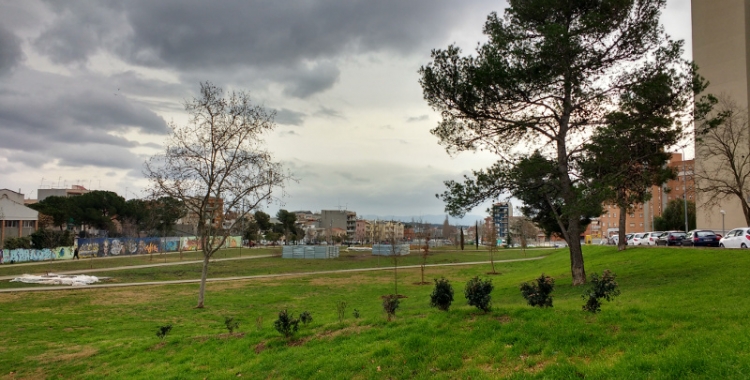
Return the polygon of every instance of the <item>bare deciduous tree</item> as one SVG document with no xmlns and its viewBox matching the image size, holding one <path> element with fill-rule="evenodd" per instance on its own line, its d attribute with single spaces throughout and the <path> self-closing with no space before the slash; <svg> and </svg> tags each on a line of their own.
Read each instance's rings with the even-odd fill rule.
<svg viewBox="0 0 750 380">
<path fill-rule="evenodd" d="M 248 92 L 233 92 L 224 97 L 223 90 L 207 82 L 200 85 L 200 97 L 185 102 L 185 109 L 190 115 L 190 121 L 185 125 L 171 124 L 172 133 L 166 145 L 165 152 L 154 156 L 145 163 L 145 174 L 152 184 L 152 192 L 156 195 L 170 196 L 183 202 L 190 216 L 195 219 L 203 253 L 203 263 L 197 308 L 204 308 L 205 286 L 210 258 L 223 246 L 233 225 L 223 225 L 222 218 L 228 212 L 233 212 L 238 216 L 232 223 L 236 223 L 262 203 L 272 201 L 272 192 L 282 187 L 289 178 L 283 171 L 281 165 L 273 161 L 270 153 L 263 148 L 263 134 L 274 129 L 274 113 L 252 104 Z"/>
<path fill-rule="evenodd" d="M 699 155 L 703 158 L 700 165 L 696 159 L 694 177 L 697 190 L 706 197 L 706 205 L 712 206 L 719 205 L 723 200 L 734 197 L 739 200 L 746 222 L 750 226 L 750 205 L 747 200 L 750 195 L 750 134 L 748 130 L 748 110 L 741 108 L 734 100 L 721 96 L 717 108 L 724 121 L 718 125 L 703 125 L 697 132 L 696 138 L 700 140 L 697 146 Z"/>
<path fill-rule="evenodd" d="M 492 270 L 491 274 L 497 274 L 494 264 L 494 254 L 497 250 L 497 242 L 498 236 L 496 228 L 494 224 L 490 223 L 485 226 L 483 239 L 485 245 L 488 249 Z"/>
</svg>

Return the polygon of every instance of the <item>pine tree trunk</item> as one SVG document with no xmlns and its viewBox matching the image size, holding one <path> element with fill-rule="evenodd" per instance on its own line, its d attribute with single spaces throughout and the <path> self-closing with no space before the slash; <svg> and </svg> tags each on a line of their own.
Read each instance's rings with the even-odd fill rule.
<svg viewBox="0 0 750 380">
<path fill-rule="evenodd" d="M 586 284 L 586 276 L 584 266 L 584 261 L 582 251 L 581 238 L 580 240 L 581 228 L 579 218 L 574 216 L 568 218 L 568 227 L 566 231 L 566 238 L 568 244 L 571 264 L 572 284 L 574 286 Z"/>
</svg>

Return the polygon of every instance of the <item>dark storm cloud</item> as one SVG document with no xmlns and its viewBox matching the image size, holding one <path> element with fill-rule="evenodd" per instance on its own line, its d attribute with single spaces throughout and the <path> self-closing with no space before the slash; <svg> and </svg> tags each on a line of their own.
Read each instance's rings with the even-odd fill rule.
<svg viewBox="0 0 750 380">
<path fill-rule="evenodd" d="M 18 64 L 24 57 L 21 47 L 21 41 L 17 36 L 5 28 L 0 25 L 0 76 L 8 72 Z"/>
<path fill-rule="evenodd" d="M 387 52 L 401 55 L 422 54 L 449 36 L 467 5 L 460 7 L 448 0 L 377 1 L 359 0 L 346 1 L 332 0 L 249 1 L 237 0 L 210 2 L 201 0 L 127 1 L 49 1 L 48 6 L 55 17 L 33 42 L 36 48 L 55 62 L 74 64 L 84 63 L 98 51 L 107 51 L 133 64 L 151 67 L 176 69 L 182 73 L 247 68 L 266 73 L 270 70 L 286 71 L 286 75 L 274 76 L 274 80 L 284 84 L 284 94 L 304 98 L 332 87 L 339 78 L 338 57 L 350 53 Z"/>
<path fill-rule="evenodd" d="M 299 112 L 294 111 L 284 108 L 283 108 L 276 111 L 276 115 L 274 120 L 279 124 L 286 125 L 302 126 L 306 114 Z"/>
<path fill-rule="evenodd" d="M 0 103 L 0 148 L 30 154 L 22 160 L 14 154 L 14 161 L 37 167 L 56 160 L 65 165 L 76 166 L 92 165 L 99 166 L 132 167 L 135 156 L 128 149 L 141 145 L 140 141 L 131 141 L 118 135 L 131 131 L 136 131 L 147 134 L 162 135 L 168 132 L 167 125 L 161 117 L 115 88 L 110 88 L 105 79 L 94 75 L 88 76 L 67 77 L 20 68 L 12 77 L 0 82 Z M 88 155 L 83 152 L 90 146 L 98 146 L 97 155 Z"/>
<path fill-rule="evenodd" d="M 316 64 L 313 68 L 297 70 L 291 75 L 284 79 L 288 83 L 284 91 L 285 94 L 299 98 L 306 98 L 311 95 L 331 88 L 339 78 L 340 72 L 338 68 L 331 62 Z"/>
</svg>

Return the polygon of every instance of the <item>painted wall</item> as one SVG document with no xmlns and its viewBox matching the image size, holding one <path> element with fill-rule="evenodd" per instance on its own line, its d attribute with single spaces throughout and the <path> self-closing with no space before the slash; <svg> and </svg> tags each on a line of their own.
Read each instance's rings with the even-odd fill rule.
<svg viewBox="0 0 750 380">
<path fill-rule="evenodd" d="M 34 249 L 30 249 L 0 250 L 0 264 L 4 264 L 26 262 L 52 260 L 71 259 L 73 256 L 73 247 L 58 247 L 60 248 L 38 250 Z"/>
<path fill-rule="evenodd" d="M 196 237 L 168 237 L 164 238 L 151 237 L 147 238 L 104 238 L 76 239 L 79 250 L 79 257 L 97 257 L 131 255 L 147 254 L 179 251 L 181 246 L 183 250 L 200 250 L 200 239 Z M 18 263 L 23 262 L 53 260 L 63 260 L 72 259 L 74 247 L 58 247 L 60 248 L 38 250 L 32 249 L 0 250 L 0 264 Z M 235 248 L 241 246 L 241 236 L 232 236 L 227 238 L 223 248 Z"/>
</svg>

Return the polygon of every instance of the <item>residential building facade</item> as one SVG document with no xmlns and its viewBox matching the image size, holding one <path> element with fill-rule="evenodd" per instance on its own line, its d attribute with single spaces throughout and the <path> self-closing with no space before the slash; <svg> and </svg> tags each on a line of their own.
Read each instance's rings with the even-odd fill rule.
<svg viewBox="0 0 750 380">
<path fill-rule="evenodd" d="M 699 73 L 710 82 L 709 93 L 728 97 L 739 106 L 746 109 L 750 107 L 750 0 L 692 0 L 692 42 L 693 59 L 699 68 Z M 717 204 L 709 204 L 707 195 L 698 193 L 696 202 L 697 210 L 697 227 L 718 231 L 722 229 L 722 210 L 725 210 L 725 223 L 728 228 L 747 225 L 738 197 L 728 197 Z M 720 165 L 720 160 L 708 158 L 699 138 L 695 140 L 696 164 L 700 170 L 710 172 Z M 746 147 L 746 154 L 750 151 L 750 147 Z"/>
<path fill-rule="evenodd" d="M 0 249 L 4 246 L 5 239 L 10 238 L 24 237 L 29 235 L 37 230 L 39 213 L 34 210 L 29 208 L 24 205 L 24 195 L 7 189 L 0 189 Z"/>
</svg>

